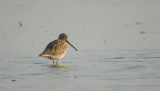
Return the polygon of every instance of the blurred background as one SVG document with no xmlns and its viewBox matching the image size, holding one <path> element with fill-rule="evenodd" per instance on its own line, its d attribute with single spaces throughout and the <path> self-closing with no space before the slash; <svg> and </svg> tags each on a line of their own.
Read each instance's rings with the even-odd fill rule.
<svg viewBox="0 0 160 91">
<path fill-rule="evenodd" d="M 98 0 L 0 0 L 0 40 L 1 44 L 0 51 L 0 55 L 19 51 L 27 53 L 31 53 L 37 55 L 45 48 L 48 43 L 58 38 L 59 33 L 67 33 L 70 41 L 75 47 L 81 51 L 90 51 L 88 50 L 97 51 L 103 51 L 119 49 L 122 50 L 128 49 L 132 50 L 137 49 L 159 49 L 160 45 L 160 1 L 158 0 Z M 69 51 L 75 51 L 70 47 Z"/>
<path fill-rule="evenodd" d="M 7 91 L 52 91 L 50 90 L 59 91 L 107 91 L 159 91 L 160 87 L 160 14 L 160 0 L 0 0 L 0 73 L 0 90 Z M 70 45 L 65 57 L 59 61 L 59 64 L 64 64 L 67 68 L 54 68 L 51 60 L 43 58 L 38 56 L 45 48 L 47 44 L 56 39 L 57 39 L 60 33 L 65 33 L 69 36 L 69 41 L 80 51 L 76 52 Z"/>
</svg>

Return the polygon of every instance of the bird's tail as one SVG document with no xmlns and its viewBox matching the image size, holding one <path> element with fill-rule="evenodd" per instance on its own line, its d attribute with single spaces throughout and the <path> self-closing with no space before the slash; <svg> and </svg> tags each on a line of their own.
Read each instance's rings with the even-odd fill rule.
<svg viewBox="0 0 160 91">
<path fill-rule="evenodd" d="M 39 55 L 39 56 L 44 57 L 48 57 L 52 56 L 47 54 L 43 52 L 40 54 Z"/>
<path fill-rule="evenodd" d="M 42 54 L 39 54 L 39 56 L 42 56 Z"/>
<path fill-rule="evenodd" d="M 39 56 L 43 56 L 47 53 L 44 51 L 40 54 L 39 55 Z"/>
<path fill-rule="evenodd" d="M 41 56 L 45 57 L 48 56 L 46 57 L 51 56 L 50 51 L 51 50 L 45 50 L 40 54 L 38 55 Z"/>
</svg>

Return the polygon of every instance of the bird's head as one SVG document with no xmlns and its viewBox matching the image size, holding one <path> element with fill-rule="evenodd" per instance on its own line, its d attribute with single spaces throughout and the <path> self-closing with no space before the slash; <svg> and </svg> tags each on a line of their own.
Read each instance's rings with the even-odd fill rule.
<svg viewBox="0 0 160 91">
<path fill-rule="evenodd" d="M 68 41 L 68 37 L 66 33 L 61 33 L 58 38 L 58 39 L 66 41 Z"/>
<path fill-rule="evenodd" d="M 61 33 L 58 38 L 58 39 L 66 42 L 71 46 L 77 51 L 79 51 L 68 41 L 68 37 L 66 33 Z"/>
</svg>

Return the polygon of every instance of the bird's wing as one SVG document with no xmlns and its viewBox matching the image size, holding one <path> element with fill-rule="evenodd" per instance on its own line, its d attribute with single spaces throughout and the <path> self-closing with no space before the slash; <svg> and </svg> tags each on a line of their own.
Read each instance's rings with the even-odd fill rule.
<svg viewBox="0 0 160 91">
<path fill-rule="evenodd" d="M 67 44 L 65 42 L 58 40 L 54 41 L 53 42 L 53 43 L 51 47 L 50 46 L 51 54 L 52 55 L 58 55 L 65 52 L 67 48 Z"/>
<path fill-rule="evenodd" d="M 50 42 L 46 47 L 44 51 L 39 55 L 42 56 L 47 56 L 51 55 L 51 50 L 53 53 L 54 50 L 53 49 L 57 42 L 57 40 L 53 40 L 55 41 Z"/>
<path fill-rule="evenodd" d="M 63 53 L 65 51 L 66 51 L 67 44 L 66 46 L 65 42 L 63 42 L 59 40 L 55 40 L 51 42 L 50 42 L 46 47 L 44 51 L 43 51 L 41 55 L 57 55 Z"/>
</svg>

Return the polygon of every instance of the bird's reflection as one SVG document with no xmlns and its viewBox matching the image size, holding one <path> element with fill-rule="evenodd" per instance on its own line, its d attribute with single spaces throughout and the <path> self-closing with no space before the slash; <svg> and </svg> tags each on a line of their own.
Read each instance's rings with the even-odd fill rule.
<svg viewBox="0 0 160 91">
<path fill-rule="evenodd" d="M 68 65 L 56 64 L 49 64 L 47 65 L 43 65 L 41 66 L 46 66 L 50 68 L 68 68 L 69 66 Z"/>
</svg>

